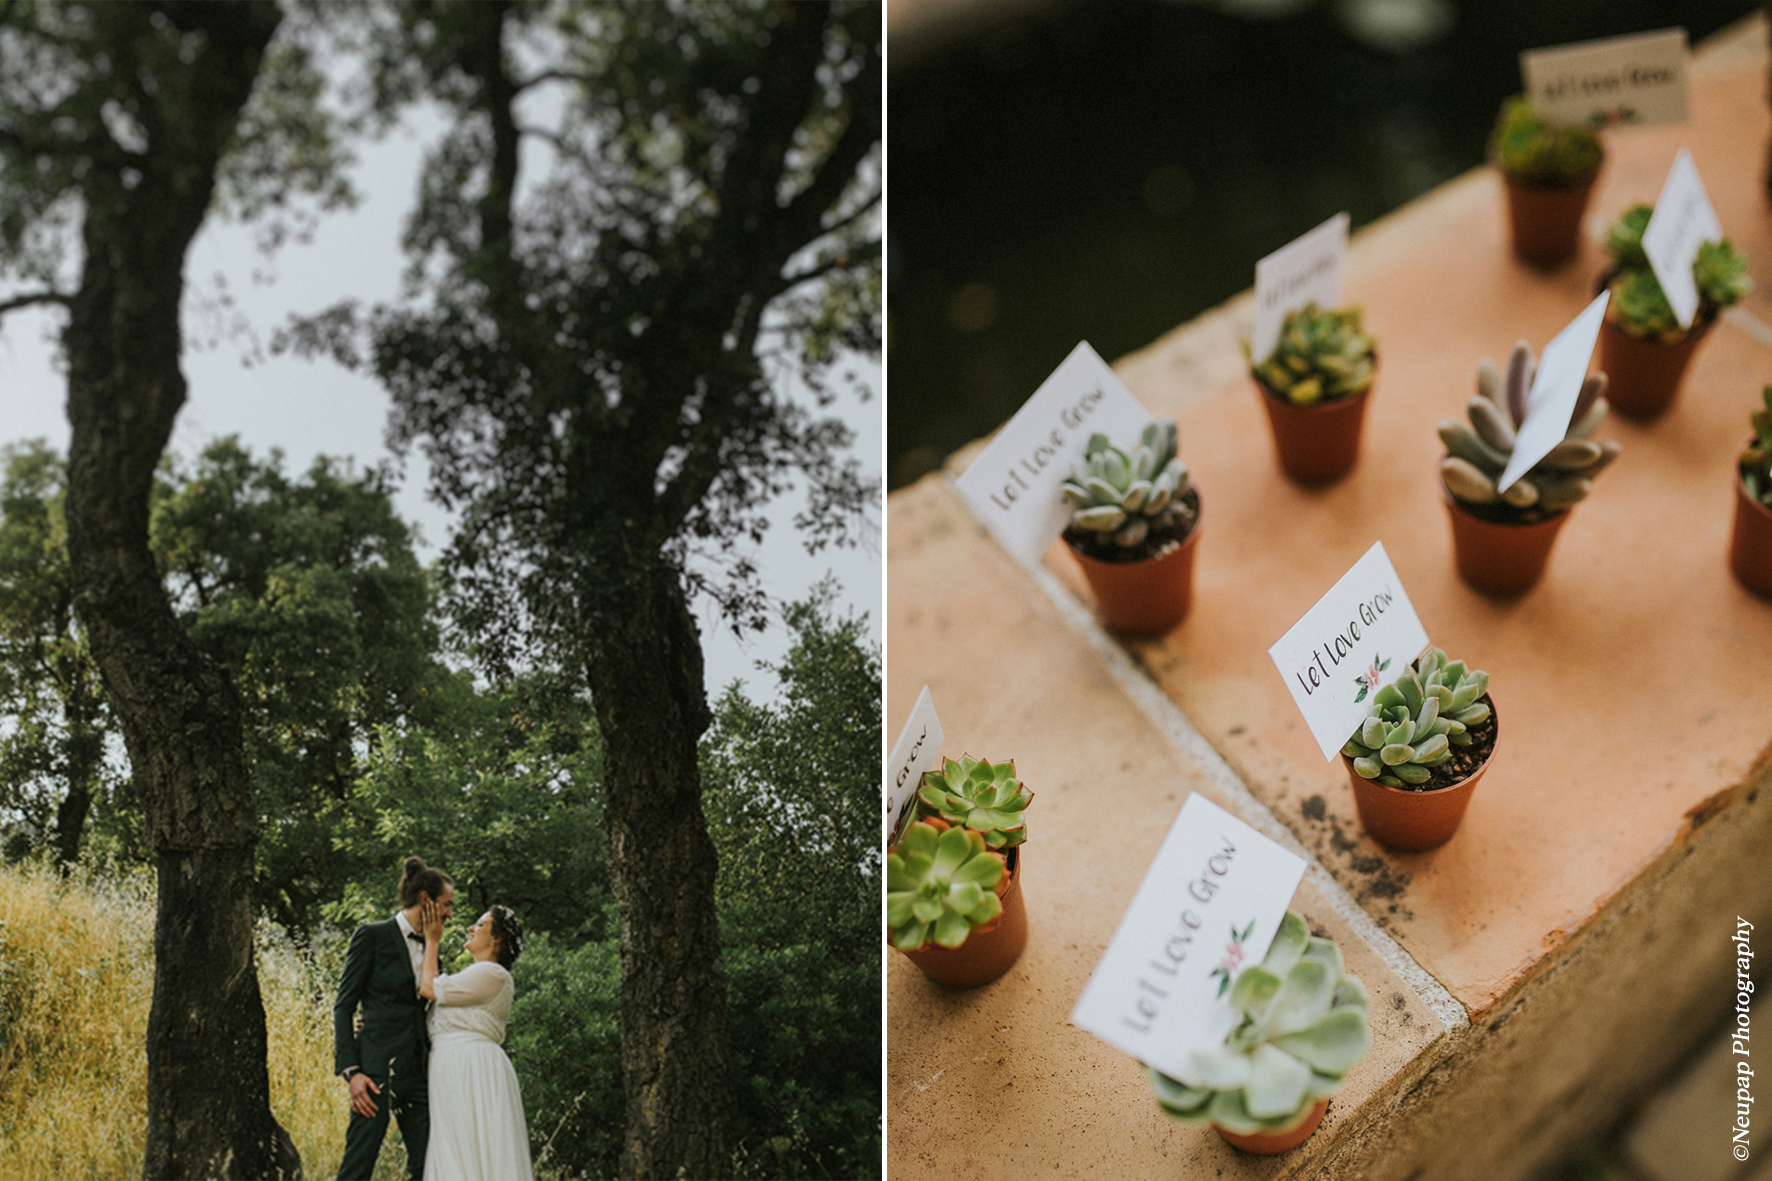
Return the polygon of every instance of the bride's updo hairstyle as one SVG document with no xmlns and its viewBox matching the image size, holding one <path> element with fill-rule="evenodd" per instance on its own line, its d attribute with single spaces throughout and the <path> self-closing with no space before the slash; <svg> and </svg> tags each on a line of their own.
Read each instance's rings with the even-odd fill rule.
<svg viewBox="0 0 1772 1181">
<path fill-rule="evenodd" d="M 418 905 L 421 893 L 428 893 L 434 901 L 440 898 L 446 886 L 453 886 L 453 879 L 440 869 L 428 866 L 418 856 L 408 856 L 403 863 L 403 875 L 398 887 L 398 902 L 403 909 Z"/>
<path fill-rule="evenodd" d="M 521 954 L 522 924 L 511 908 L 494 904 L 489 910 L 491 922 L 491 934 L 497 945 L 497 962 L 509 971 Z"/>
</svg>

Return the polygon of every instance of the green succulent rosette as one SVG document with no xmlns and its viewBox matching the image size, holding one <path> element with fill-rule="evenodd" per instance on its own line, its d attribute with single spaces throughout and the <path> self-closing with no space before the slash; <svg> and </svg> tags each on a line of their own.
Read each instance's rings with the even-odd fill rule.
<svg viewBox="0 0 1772 1181">
<path fill-rule="evenodd" d="M 899 844 L 887 851 L 887 920 L 891 942 L 898 950 L 915 951 L 932 942 L 947 949 L 960 946 L 973 931 L 994 923 L 1003 912 L 997 890 L 1007 869 L 1004 856 L 987 848 L 979 832 L 917 820 L 906 827 Z"/>
<path fill-rule="evenodd" d="M 924 773 L 916 795 L 918 817 L 938 817 L 948 823 L 978 832 L 990 849 L 1002 849 L 1021 844 L 1027 837 L 1023 811 L 1034 796 L 1016 777 L 1013 760 L 995 764 L 965 756 L 960 760 L 944 759 L 942 768 Z"/>
<path fill-rule="evenodd" d="M 1473 744 L 1468 728 L 1480 725 L 1491 717 L 1491 707 L 1482 700 L 1488 689 L 1489 674 L 1468 668 L 1462 661 L 1449 661 L 1444 651 L 1431 647 L 1405 674 L 1378 690 L 1373 699 L 1373 712 L 1342 749 L 1360 776 L 1390 787 L 1405 788 L 1427 783 L 1434 768 L 1452 758 L 1453 748 Z"/>
<path fill-rule="evenodd" d="M 1201 1086 L 1189 1085 L 1151 1068 L 1148 1072 L 1155 1097 L 1165 1114 L 1181 1123 L 1216 1125 L 1237 1134 L 1279 1133 L 1295 1128 L 1317 1102 L 1334 1094 L 1371 1043 L 1367 993 L 1356 978 L 1346 975 L 1340 949 L 1329 940 L 1312 937 L 1303 917 L 1289 909 L 1263 961 L 1240 972 L 1226 998 L 1241 1017 L 1222 1045 L 1193 1052 L 1192 1062 Z"/>
</svg>

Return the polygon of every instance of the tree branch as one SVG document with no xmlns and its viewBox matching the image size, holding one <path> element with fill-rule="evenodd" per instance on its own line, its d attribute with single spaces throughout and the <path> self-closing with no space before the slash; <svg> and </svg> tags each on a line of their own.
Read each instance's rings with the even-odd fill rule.
<svg viewBox="0 0 1772 1181">
<path fill-rule="evenodd" d="M 55 304 L 65 308 L 71 306 L 71 297 L 64 293 L 51 290 L 23 294 L 0 301 L 0 315 L 27 307 L 48 304 Z"/>
<path fill-rule="evenodd" d="M 858 263 L 877 259 L 880 255 L 880 243 L 878 238 L 860 245 L 857 249 L 838 256 L 823 264 L 804 271 L 783 274 L 780 284 L 769 294 L 778 295 L 804 283 L 821 277 L 833 271 L 845 269 Z"/>
</svg>

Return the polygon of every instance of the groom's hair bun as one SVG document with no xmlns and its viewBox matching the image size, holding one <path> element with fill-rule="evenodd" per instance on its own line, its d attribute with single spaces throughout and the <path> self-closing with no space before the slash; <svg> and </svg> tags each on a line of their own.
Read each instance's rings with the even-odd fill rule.
<svg viewBox="0 0 1772 1181">
<path fill-rule="evenodd" d="M 509 970 L 521 955 L 522 925 L 517 915 L 509 908 L 502 905 L 493 905 L 489 910 L 491 921 L 491 933 L 498 945 L 497 957 L 499 964 Z"/>
<path fill-rule="evenodd" d="M 427 893 L 434 899 L 440 898 L 445 886 L 453 886 L 453 879 L 442 870 L 428 866 L 418 856 L 408 856 L 403 863 L 403 874 L 398 887 L 398 902 L 403 909 L 419 904 L 420 893 Z"/>
</svg>

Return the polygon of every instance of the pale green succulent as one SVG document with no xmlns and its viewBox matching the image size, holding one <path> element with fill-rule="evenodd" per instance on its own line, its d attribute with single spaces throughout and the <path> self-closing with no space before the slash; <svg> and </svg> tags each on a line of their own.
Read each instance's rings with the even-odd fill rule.
<svg viewBox="0 0 1772 1181">
<path fill-rule="evenodd" d="M 1298 406 L 1365 393 L 1373 382 L 1376 363 L 1374 338 L 1361 330 L 1362 311 L 1358 308 L 1322 310 L 1313 302 L 1286 314 L 1273 354 L 1251 369 L 1257 380 L 1272 393 Z"/>
<path fill-rule="evenodd" d="M 1092 434 L 1080 459 L 1074 464 L 1072 476 L 1061 485 L 1061 495 L 1073 508 L 1069 531 L 1108 538 L 1122 549 L 1134 549 L 1153 536 L 1178 528 L 1187 520 L 1184 499 L 1189 489 L 1188 465 L 1177 457 L 1177 429 L 1173 420 L 1148 424 L 1129 454 L 1112 445 L 1105 434 Z"/>
<path fill-rule="evenodd" d="M 1513 455 L 1518 428 L 1525 418 L 1534 362 L 1530 345 L 1520 340 L 1510 355 L 1506 379 L 1486 357 L 1479 366 L 1476 394 L 1466 402 L 1469 425 L 1445 418 L 1437 430 L 1448 452 L 1438 468 L 1447 491 L 1461 504 L 1479 509 L 1478 516 L 1529 524 L 1575 505 L 1592 491 L 1592 479 L 1618 456 L 1620 448 L 1615 440 L 1593 441 L 1609 407 L 1604 397 L 1606 374 L 1590 373 L 1583 383 L 1565 438 L 1504 491 L 1498 491 L 1498 480 Z"/>
<path fill-rule="evenodd" d="M 946 822 L 978 832 L 988 847 L 995 849 L 1017 846 L 1027 839 L 1023 811 L 1033 798 L 1031 792 L 1017 780 L 1013 760 L 998 765 L 964 756 L 960 761 L 944 758 L 942 768 L 924 773 L 917 791 L 917 817 L 938 817 Z"/>
<path fill-rule="evenodd" d="M 979 833 L 939 822 L 915 821 L 907 826 L 898 844 L 887 852 L 887 920 L 893 947 L 909 952 L 933 942 L 949 949 L 963 944 L 972 931 L 998 920 L 1003 910 L 996 891 L 1006 871 L 1005 857 L 988 849 Z"/>
<path fill-rule="evenodd" d="M 1310 936 L 1305 919 L 1289 909 L 1261 964 L 1242 970 L 1229 990 L 1228 1001 L 1242 1016 L 1221 1047 L 1193 1051 L 1192 1064 L 1201 1086 L 1188 1085 L 1151 1068 L 1148 1072 L 1156 1099 L 1167 1115 L 1183 1123 L 1212 1123 L 1237 1134 L 1276 1133 L 1295 1127 L 1313 1104 L 1334 1094 L 1371 1042 L 1366 991 L 1357 979 L 1345 974 L 1342 956 L 1334 942 Z"/>
<path fill-rule="evenodd" d="M 1373 712 L 1341 750 L 1362 777 L 1390 787 L 1405 788 L 1427 783 L 1434 768 L 1450 759 L 1454 748 L 1473 744 L 1469 729 L 1485 722 L 1492 716 L 1490 706 L 1482 700 L 1488 689 L 1488 673 L 1467 668 L 1463 661 L 1449 662 L 1443 650 L 1431 647 L 1402 676 L 1378 690 L 1373 699 Z"/>
</svg>

